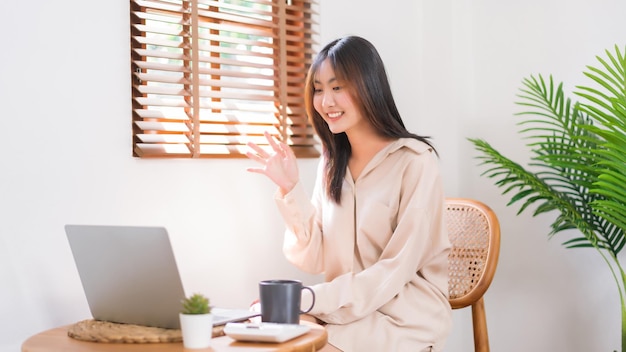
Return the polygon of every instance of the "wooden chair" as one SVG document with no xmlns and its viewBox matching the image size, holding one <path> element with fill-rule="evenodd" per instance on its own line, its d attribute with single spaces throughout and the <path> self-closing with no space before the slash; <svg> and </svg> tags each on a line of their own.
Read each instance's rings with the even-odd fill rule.
<svg viewBox="0 0 626 352">
<path fill-rule="evenodd" d="M 476 200 L 463 198 L 446 198 L 446 222 L 452 249 L 449 255 L 449 302 L 454 310 L 471 306 L 475 352 L 489 352 L 489 345 L 485 309 L 483 296 L 491 283 L 497 266 L 500 246 L 500 229 L 499 222 L 494 212 L 486 205 Z"/>
</svg>

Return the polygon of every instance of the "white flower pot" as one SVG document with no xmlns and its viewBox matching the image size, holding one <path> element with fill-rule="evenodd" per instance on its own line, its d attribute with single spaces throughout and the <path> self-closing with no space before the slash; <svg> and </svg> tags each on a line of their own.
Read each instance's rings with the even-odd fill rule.
<svg viewBox="0 0 626 352">
<path fill-rule="evenodd" d="M 210 347 L 210 342 L 212 337 L 213 323 L 212 314 L 184 314 L 180 313 L 180 321 L 183 344 L 185 348 L 192 349 L 201 349 Z"/>
</svg>

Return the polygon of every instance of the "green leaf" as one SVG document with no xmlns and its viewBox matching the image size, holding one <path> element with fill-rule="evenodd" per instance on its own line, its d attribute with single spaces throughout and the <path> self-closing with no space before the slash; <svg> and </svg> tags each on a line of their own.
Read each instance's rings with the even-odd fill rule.
<svg viewBox="0 0 626 352">
<path fill-rule="evenodd" d="M 549 236 L 574 228 L 578 229 L 583 236 L 564 243 L 568 248 L 593 247 L 610 250 L 616 254 L 623 248 L 626 241 L 624 234 L 626 219 L 626 122 L 626 59 L 616 45 L 614 54 L 606 51 L 608 59 L 598 58 L 600 67 L 589 66 L 584 74 L 597 86 L 578 85 L 575 93 L 584 102 L 575 102 L 565 95 L 562 82 L 555 82 L 552 76 L 532 75 L 523 79 L 515 104 L 523 110 L 516 113 L 520 135 L 528 140 L 527 146 L 534 155 L 527 166 L 523 166 L 501 154 L 486 141 L 478 139 L 468 139 L 479 153 L 480 166 L 490 165 L 481 175 L 490 178 L 509 198 L 508 206 L 519 204 L 518 215 L 535 205 L 533 216 L 554 211 L 559 214 L 551 225 Z"/>
</svg>

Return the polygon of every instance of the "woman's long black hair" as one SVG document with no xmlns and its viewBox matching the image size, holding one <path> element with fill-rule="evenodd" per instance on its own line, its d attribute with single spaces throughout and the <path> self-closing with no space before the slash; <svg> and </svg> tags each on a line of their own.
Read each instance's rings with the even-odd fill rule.
<svg viewBox="0 0 626 352">
<path fill-rule="evenodd" d="M 354 101 L 361 109 L 362 116 L 367 119 L 381 136 L 393 138 L 414 138 L 426 143 L 434 149 L 427 137 L 410 133 L 406 128 L 397 109 L 389 83 L 383 61 L 375 48 L 369 41 L 357 36 L 347 36 L 333 41 L 326 45 L 316 57 L 309 69 L 306 81 L 305 96 L 306 109 L 314 128 L 322 143 L 326 162 L 325 169 L 325 181 L 326 191 L 329 197 L 339 204 L 341 200 L 342 186 L 351 152 L 351 146 L 345 133 L 333 134 L 327 124 L 313 106 L 314 90 L 314 82 L 321 63 L 328 59 L 337 79 L 344 82 Z"/>
</svg>

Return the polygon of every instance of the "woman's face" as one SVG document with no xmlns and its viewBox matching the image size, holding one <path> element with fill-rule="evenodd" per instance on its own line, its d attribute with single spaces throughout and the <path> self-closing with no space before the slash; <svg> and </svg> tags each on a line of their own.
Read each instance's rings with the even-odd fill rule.
<svg viewBox="0 0 626 352">
<path fill-rule="evenodd" d="M 322 62 L 314 78 L 314 89 L 313 104 L 316 111 L 320 114 L 327 124 L 331 132 L 335 134 L 343 132 L 349 133 L 354 128 L 365 121 L 362 116 L 358 107 L 354 102 L 345 82 L 338 80 L 328 59 Z"/>
</svg>

